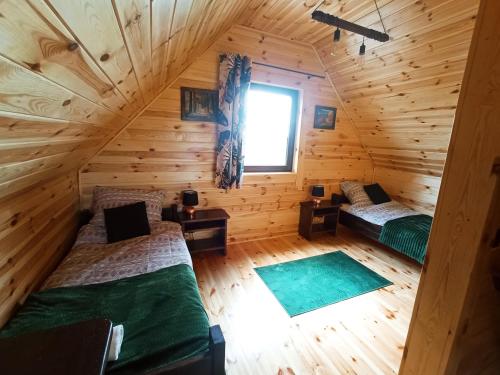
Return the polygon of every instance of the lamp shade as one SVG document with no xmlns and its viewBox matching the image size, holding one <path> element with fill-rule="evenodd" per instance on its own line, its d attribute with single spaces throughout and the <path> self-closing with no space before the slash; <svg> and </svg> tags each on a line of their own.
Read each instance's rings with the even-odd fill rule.
<svg viewBox="0 0 500 375">
<path fill-rule="evenodd" d="M 324 197 L 324 186 L 322 185 L 313 185 L 311 195 L 314 197 Z"/>
<path fill-rule="evenodd" d="M 196 191 L 192 190 L 186 190 L 182 192 L 182 204 L 185 206 L 194 206 L 198 205 L 198 194 Z"/>
</svg>

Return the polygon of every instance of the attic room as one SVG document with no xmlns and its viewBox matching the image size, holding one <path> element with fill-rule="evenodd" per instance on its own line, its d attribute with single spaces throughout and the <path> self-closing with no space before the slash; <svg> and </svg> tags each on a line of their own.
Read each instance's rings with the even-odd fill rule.
<svg viewBox="0 0 500 375">
<path fill-rule="evenodd" d="M 491 0 L 0 0 L 0 374 L 384 374 L 500 374 L 500 2 Z"/>
</svg>

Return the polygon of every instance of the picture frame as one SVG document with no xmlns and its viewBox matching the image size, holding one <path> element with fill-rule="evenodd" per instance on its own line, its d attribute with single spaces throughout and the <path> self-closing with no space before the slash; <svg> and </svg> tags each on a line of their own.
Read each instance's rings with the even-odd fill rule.
<svg viewBox="0 0 500 375">
<path fill-rule="evenodd" d="M 337 108 L 335 107 L 320 106 L 316 105 L 315 107 L 314 124 L 314 129 L 320 129 L 333 130 L 335 129 Z"/>
<path fill-rule="evenodd" d="M 218 103 L 218 93 L 216 90 L 202 89 L 197 88 L 181 87 L 181 120 L 188 121 L 199 121 L 216 122 L 216 114 Z"/>
</svg>

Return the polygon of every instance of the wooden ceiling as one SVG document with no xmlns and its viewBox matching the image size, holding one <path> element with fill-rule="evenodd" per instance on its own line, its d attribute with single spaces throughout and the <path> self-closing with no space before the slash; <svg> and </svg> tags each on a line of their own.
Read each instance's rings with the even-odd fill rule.
<svg viewBox="0 0 500 375">
<path fill-rule="evenodd" d="M 0 197 L 67 169 L 79 167 L 132 119 L 233 24 L 239 24 L 310 44 L 314 46 L 356 126 L 362 142 L 378 166 L 408 172 L 439 177 L 443 164 L 478 0 L 376 0 L 392 41 L 383 44 L 367 40 L 366 61 L 359 61 L 357 54 L 361 40 L 358 35 L 342 32 L 341 41 L 332 46 L 332 27 L 311 20 L 310 15 L 317 8 L 363 25 L 383 30 L 373 0 L 89 0 L 2 0 L 0 8 Z M 424 183 L 424 188 L 435 194 L 438 184 Z"/>
<path fill-rule="evenodd" d="M 390 39 L 386 44 L 366 39 L 366 55 L 361 59 L 358 52 L 362 41 L 359 35 L 343 33 L 340 42 L 333 44 L 330 35 L 313 43 L 319 54 L 357 129 L 360 139 L 374 162 L 375 169 L 374 178 L 401 200 L 424 211 L 433 212 L 446 157 L 459 94 L 478 7 L 479 0 L 428 0 L 422 1 L 394 0 L 379 8 Z M 372 1 L 372 11 L 356 21 L 370 28 L 382 30 L 378 15 Z"/>
<path fill-rule="evenodd" d="M 65 170 L 79 167 L 128 122 L 222 33 L 232 25 L 245 7 L 246 3 L 220 0 L 97 0 L 1 0 L 0 5 L 0 198 Z"/>
<path fill-rule="evenodd" d="M 292 40 L 297 40 L 313 44 L 327 36 L 331 39 L 333 31 L 331 26 L 320 23 L 311 19 L 312 12 L 316 9 L 329 13 L 352 22 L 358 22 L 365 26 L 379 19 L 375 12 L 375 0 L 250 0 L 247 8 L 239 18 L 238 22 L 246 26 L 285 37 Z M 395 0 L 377 0 L 377 4 L 382 8 Z M 404 1 L 408 3 L 422 2 L 424 1 Z"/>
<path fill-rule="evenodd" d="M 445 161 L 459 93 L 478 6 L 480 0 L 377 0 L 383 26 L 374 0 L 330 0 L 320 1 L 278 0 L 253 0 L 238 21 L 244 25 L 313 45 L 356 128 L 361 141 L 375 165 L 374 178 L 401 200 L 424 211 L 433 212 Z M 311 20 L 311 14 L 316 8 L 367 27 L 382 31 L 386 28 L 391 40 L 385 43 L 365 39 L 366 55 L 360 59 L 359 48 L 363 41 L 359 35 L 342 31 L 340 42 L 333 43 L 332 36 L 334 28 Z"/>
<path fill-rule="evenodd" d="M 380 17 L 374 0 L 338 0 L 312 1 L 284 0 L 253 0 L 238 21 L 244 25 L 292 39 L 313 44 L 326 70 L 357 130 L 361 141 L 375 164 L 374 177 L 399 199 L 424 211 L 430 212 L 434 210 L 446 156 L 458 98 L 478 8 L 479 0 L 377 0 Z M 360 59 L 359 48 L 363 41 L 359 35 L 342 31 L 340 42 L 332 43 L 333 28 L 311 20 L 311 14 L 316 8 L 367 27 L 382 31 L 386 28 L 391 40 L 385 43 L 365 39 L 366 55 Z"/>
</svg>

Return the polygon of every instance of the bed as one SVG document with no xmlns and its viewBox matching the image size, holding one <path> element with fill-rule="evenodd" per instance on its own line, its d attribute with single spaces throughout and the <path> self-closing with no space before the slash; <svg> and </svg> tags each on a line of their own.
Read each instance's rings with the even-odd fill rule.
<svg viewBox="0 0 500 375">
<path fill-rule="evenodd" d="M 101 225 L 86 224 L 80 230 L 74 246 L 62 262 L 44 283 L 40 291 L 30 295 L 20 310 L 0 332 L 0 337 L 7 337 L 73 323 L 79 321 L 100 318 L 110 319 L 114 325 L 123 324 L 125 333 L 121 351 L 117 361 L 108 362 L 107 374 L 225 374 L 225 342 L 219 326 L 210 327 L 207 315 L 202 304 L 190 256 L 179 224 L 169 221 L 156 221 L 151 223 L 151 234 L 113 243 L 107 243 L 105 230 Z"/>
<path fill-rule="evenodd" d="M 355 204 L 351 204 L 347 198 L 342 195 L 334 194 L 331 199 L 341 204 L 339 215 L 339 223 L 351 229 L 385 245 L 421 264 L 424 263 L 428 238 L 432 221 L 432 217 L 418 212 L 394 200 L 378 204 L 371 203 Z"/>
</svg>

